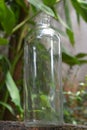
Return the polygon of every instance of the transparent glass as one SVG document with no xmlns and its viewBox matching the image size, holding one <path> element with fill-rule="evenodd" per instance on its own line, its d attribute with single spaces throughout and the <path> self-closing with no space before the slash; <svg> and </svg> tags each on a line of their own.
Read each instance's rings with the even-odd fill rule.
<svg viewBox="0 0 87 130">
<path fill-rule="evenodd" d="M 51 28 L 50 29 L 50 25 L 45 23 L 46 24 L 41 23 L 43 24 L 37 25 L 32 34 L 29 33 L 26 38 L 25 40 L 24 51 L 24 117 L 25 125 L 28 126 L 51 126 L 61 124 L 63 120 L 62 105 L 62 94 L 61 75 L 61 53 L 60 38 L 58 34 Z"/>
</svg>

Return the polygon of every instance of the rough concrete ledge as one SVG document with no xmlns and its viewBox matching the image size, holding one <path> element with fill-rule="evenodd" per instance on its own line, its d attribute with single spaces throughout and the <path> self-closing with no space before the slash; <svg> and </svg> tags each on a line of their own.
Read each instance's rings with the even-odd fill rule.
<svg viewBox="0 0 87 130">
<path fill-rule="evenodd" d="M 25 127 L 23 122 L 19 122 L 7 121 L 0 121 L 0 130 L 87 130 L 87 126 L 76 125 L 66 124 L 61 125 L 63 126 L 49 127 L 40 127 L 36 128 L 38 127 L 35 128 L 31 127 L 33 128 L 29 127 Z"/>
</svg>

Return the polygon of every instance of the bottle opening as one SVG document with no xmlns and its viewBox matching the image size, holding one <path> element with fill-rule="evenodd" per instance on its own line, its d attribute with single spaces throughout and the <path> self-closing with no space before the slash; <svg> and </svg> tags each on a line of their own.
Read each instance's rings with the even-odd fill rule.
<svg viewBox="0 0 87 130">
<path fill-rule="evenodd" d="M 37 25 L 50 26 L 51 20 L 51 18 L 48 14 L 44 13 L 40 13 L 36 19 L 36 21 Z"/>
</svg>

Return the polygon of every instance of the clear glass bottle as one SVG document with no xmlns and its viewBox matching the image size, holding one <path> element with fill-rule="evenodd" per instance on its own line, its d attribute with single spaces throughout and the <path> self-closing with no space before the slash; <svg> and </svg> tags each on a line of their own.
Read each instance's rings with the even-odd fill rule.
<svg viewBox="0 0 87 130">
<path fill-rule="evenodd" d="M 24 52 L 24 121 L 26 126 L 49 126 L 58 125 L 62 123 L 63 119 L 63 112 L 62 107 L 63 103 L 62 100 L 63 96 L 62 94 L 61 75 L 61 51 L 60 38 L 58 33 L 50 27 L 50 16 L 44 14 L 38 21 L 40 21 L 39 22 L 33 30 L 31 34 L 29 33 L 25 39 Z"/>
</svg>

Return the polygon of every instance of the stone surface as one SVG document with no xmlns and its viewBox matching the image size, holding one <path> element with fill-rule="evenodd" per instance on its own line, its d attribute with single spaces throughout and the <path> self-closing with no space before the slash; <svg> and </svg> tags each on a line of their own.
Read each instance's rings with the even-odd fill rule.
<svg viewBox="0 0 87 130">
<path fill-rule="evenodd" d="M 37 128 L 33 127 L 32 128 L 30 127 L 25 127 L 24 123 L 22 122 L 18 122 L 4 121 L 0 121 L 0 130 L 87 130 L 87 126 L 82 126 L 78 125 L 80 126 L 75 125 L 65 124 L 61 126 L 49 127 L 35 127 Z"/>
</svg>

